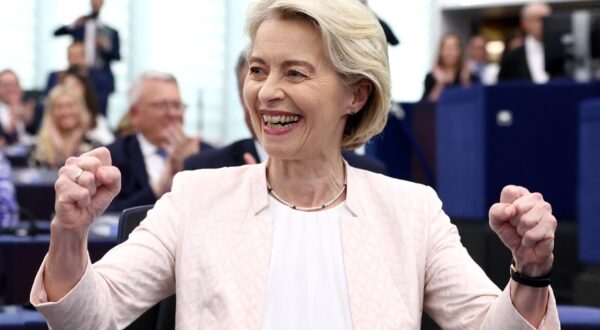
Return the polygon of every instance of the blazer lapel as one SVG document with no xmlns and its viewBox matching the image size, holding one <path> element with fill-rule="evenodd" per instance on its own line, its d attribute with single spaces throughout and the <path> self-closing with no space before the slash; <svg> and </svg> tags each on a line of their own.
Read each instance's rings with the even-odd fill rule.
<svg viewBox="0 0 600 330">
<path fill-rule="evenodd" d="M 258 164 L 252 174 L 249 209 L 241 229 L 239 238 L 234 244 L 231 252 L 225 262 L 225 273 L 232 277 L 233 288 L 234 292 L 230 292 L 236 301 L 231 302 L 234 304 L 233 317 L 238 320 L 237 324 L 243 324 L 250 329 L 259 329 L 261 324 L 267 284 L 272 240 L 272 218 L 265 215 L 260 214 L 268 205 L 268 198 L 266 184 L 265 165 Z"/>
<path fill-rule="evenodd" d="M 390 269 L 386 263 L 386 255 L 380 244 L 381 237 L 378 233 L 374 222 L 377 216 L 376 211 L 362 202 L 369 201 L 368 194 L 359 177 L 360 173 L 353 168 L 347 165 L 347 177 L 348 187 L 346 199 L 346 205 L 351 214 L 341 220 L 340 224 L 342 237 L 343 254 L 353 325 L 353 329 L 374 329 L 397 328 L 402 324 L 402 315 L 407 315 L 400 292 L 393 279 Z"/>
</svg>

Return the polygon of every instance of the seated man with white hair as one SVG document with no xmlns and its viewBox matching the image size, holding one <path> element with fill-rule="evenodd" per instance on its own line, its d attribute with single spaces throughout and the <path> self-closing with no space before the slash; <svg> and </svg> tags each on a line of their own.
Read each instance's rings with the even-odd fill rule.
<svg viewBox="0 0 600 330">
<path fill-rule="evenodd" d="M 129 114 L 135 133 L 118 139 L 107 147 L 110 151 L 113 163 L 123 174 L 120 192 L 109 206 L 108 211 L 117 212 L 130 207 L 148 204 L 153 204 L 165 193 L 169 191 L 175 174 L 183 169 L 183 160 L 192 155 L 204 150 L 214 149 L 210 145 L 201 142 L 198 136 L 192 138 L 185 135 L 182 128 L 185 106 L 182 102 L 176 78 L 171 74 L 155 71 L 145 72 L 133 82 L 128 92 L 128 96 L 130 105 Z"/>
</svg>

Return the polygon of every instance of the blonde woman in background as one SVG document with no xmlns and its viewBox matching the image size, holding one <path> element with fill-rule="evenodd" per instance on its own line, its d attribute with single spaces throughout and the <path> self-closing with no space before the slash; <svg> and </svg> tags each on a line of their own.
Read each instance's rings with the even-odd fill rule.
<svg viewBox="0 0 600 330">
<path fill-rule="evenodd" d="M 89 114 L 90 123 L 87 135 L 88 137 L 105 145 L 107 145 L 113 142 L 115 138 L 113 133 L 110 128 L 107 119 L 100 112 L 100 106 L 95 88 L 90 78 L 77 68 L 70 68 L 64 72 L 59 81 L 63 85 L 77 93 L 78 93 L 84 102 Z"/>
<path fill-rule="evenodd" d="M 85 136 L 89 130 L 90 122 L 90 116 L 80 95 L 74 91 L 64 86 L 60 85 L 52 90 L 49 95 L 43 117 L 42 122 L 34 148 L 29 159 L 30 166 L 37 167 L 45 167 L 56 168 L 63 165 L 68 157 L 79 155 L 101 145 L 100 143 Z"/>
</svg>

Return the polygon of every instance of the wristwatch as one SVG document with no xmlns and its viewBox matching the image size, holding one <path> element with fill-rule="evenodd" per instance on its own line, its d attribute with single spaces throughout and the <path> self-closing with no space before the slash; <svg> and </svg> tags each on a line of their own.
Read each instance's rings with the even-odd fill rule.
<svg viewBox="0 0 600 330">
<path fill-rule="evenodd" d="M 549 286 L 551 283 L 551 276 L 552 270 L 545 274 L 541 276 L 537 277 L 531 277 L 523 274 L 517 271 L 515 267 L 515 263 L 513 259 L 510 268 L 510 275 L 512 279 L 516 282 L 527 286 L 539 288 Z"/>
</svg>

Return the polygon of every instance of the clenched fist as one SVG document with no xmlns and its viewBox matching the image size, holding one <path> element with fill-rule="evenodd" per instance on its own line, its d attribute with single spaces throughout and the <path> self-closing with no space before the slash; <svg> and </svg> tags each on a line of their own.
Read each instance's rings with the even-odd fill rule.
<svg viewBox="0 0 600 330">
<path fill-rule="evenodd" d="M 112 200 L 120 190 L 121 182 L 121 175 L 118 169 L 112 165 L 110 153 L 107 148 L 101 147 L 85 153 L 78 157 L 72 157 L 67 160 L 65 165 L 59 171 L 59 176 L 55 184 L 56 196 L 55 207 L 56 215 L 53 221 L 54 225 L 66 230 L 87 230 L 95 218 L 104 212 Z"/>
<path fill-rule="evenodd" d="M 542 195 L 538 193 L 532 193 L 522 187 L 509 185 L 502 190 L 499 203 L 493 204 L 489 211 L 489 222 L 491 227 L 501 240 L 511 251 L 518 271 L 530 277 L 539 277 L 549 272 L 552 268 L 553 260 L 554 237 L 557 225 L 556 219 L 552 214 L 552 209 L 549 203 L 544 200 Z"/>
</svg>

